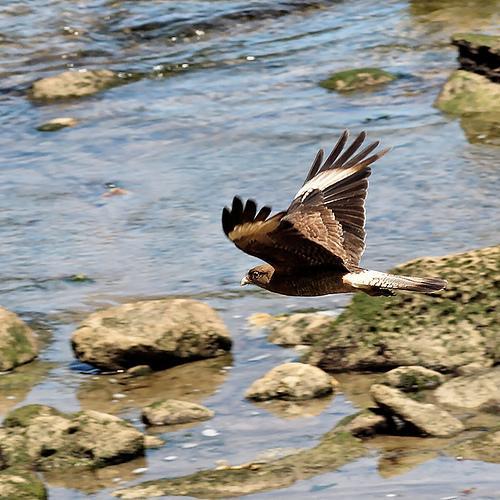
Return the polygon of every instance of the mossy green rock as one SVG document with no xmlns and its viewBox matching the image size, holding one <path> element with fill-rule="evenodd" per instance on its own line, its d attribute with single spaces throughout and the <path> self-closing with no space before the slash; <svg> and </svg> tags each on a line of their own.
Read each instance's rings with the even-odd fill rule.
<svg viewBox="0 0 500 500">
<path fill-rule="evenodd" d="M 434 389 L 444 382 L 445 378 L 441 373 L 419 366 L 406 366 L 396 368 L 387 372 L 380 382 L 405 391 L 418 391 L 426 389 Z"/>
<path fill-rule="evenodd" d="M 47 492 L 44 485 L 38 477 L 32 472 L 22 469 L 10 468 L 0 472 L 0 500 L 34 500 L 38 499 L 43 500 L 47 499 Z"/>
<path fill-rule="evenodd" d="M 80 412 L 74 415 L 67 415 L 45 405 L 30 405 L 15 410 L 9 414 L 0 430 L 0 454 L 7 467 L 34 467 L 39 470 L 67 469 L 75 467 L 96 468 L 127 461 L 144 454 L 144 435 L 127 422 L 115 416 L 93 411 Z"/>
<path fill-rule="evenodd" d="M 15 314 L 5 309 L 0 308 L 0 371 L 6 371 L 33 360 L 37 355 L 39 350 L 35 336 L 32 330 Z"/>
<path fill-rule="evenodd" d="M 307 356 L 307 361 L 331 372 L 354 370 L 380 371 L 407 365 L 417 365 L 443 372 L 455 371 L 458 367 L 481 361 L 486 364 L 500 361 L 500 245 L 473 251 L 437 258 L 421 258 L 394 268 L 393 272 L 407 275 L 424 276 L 438 276 L 448 280 L 448 289 L 435 295 L 402 293 L 392 297 L 372 297 L 362 294 L 355 295 L 351 303 L 340 316 L 325 327 L 323 338 L 315 345 Z"/>
<path fill-rule="evenodd" d="M 170 399 L 155 402 L 143 408 L 142 419 L 147 425 L 169 425 L 180 424 L 209 419 L 214 416 L 214 412 L 203 406 L 190 402 Z"/>
<path fill-rule="evenodd" d="M 497 122 L 500 121 L 499 115 L 500 111 L 500 84 L 494 83 L 485 76 L 468 71 L 458 70 L 453 72 L 441 91 L 435 103 L 436 107 L 445 112 L 455 115 L 461 115 L 483 113 L 497 113 Z"/>
<path fill-rule="evenodd" d="M 319 85 L 327 89 L 342 92 L 361 90 L 388 83 L 396 79 L 397 76 L 381 69 L 368 67 L 364 68 L 352 69 L 334 73 L 328 78 L 320 82 Z"/>
</svg>

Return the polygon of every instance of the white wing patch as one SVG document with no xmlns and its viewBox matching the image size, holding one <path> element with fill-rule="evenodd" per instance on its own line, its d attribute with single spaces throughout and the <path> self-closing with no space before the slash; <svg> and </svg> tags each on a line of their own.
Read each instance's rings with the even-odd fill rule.
<svg viewBox="0 0 500 500">
<path fill-rule="evenodd" d="M 317 175 L 306 183 L 297 193 L 293 199 L 301 198 L 302 203 L 307 197 L 309 193 L 316 189 L 323 191 L 329 187 L 345 179 L 359 171 L 359 166 L 356 166 L 345 169 L 337 169 L 327 170 Z"/>
</svg>

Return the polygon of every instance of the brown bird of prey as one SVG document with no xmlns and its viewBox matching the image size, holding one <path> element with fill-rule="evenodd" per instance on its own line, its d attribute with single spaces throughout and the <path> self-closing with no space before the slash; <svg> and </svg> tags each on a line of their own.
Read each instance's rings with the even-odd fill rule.
<svg viewBox="0 0 500 500">
<path fill-rule="evenodd" d="M 289 208 L 270 217 L 271 208 L 265 205 L 257 214 L 257 204 L 251 199 L 244 204 L 239 197 L 234 197 L 231 209 L 224 207 L 222 214 L 222 224 L 225 234 L 239 249 L 268 263 L 252 268 L 241 281 L 241 285 L 252 284 L 276 293 L 293 296 L 317 296 L 331 294 L 362 291 L 370 295 L 393 295 L 396 290 L 428 293 L 445 289 L 447 281 L 437 278 L 423 278 L 395 275 L 364 269 L 358 265 L 365 247 L 365 201 L 371 169 L 370 165 L 387 153 L 389 149 L 381 150 L 369 156 L 379 145 L 378 140 L 359 151 L 367 135 L 362 131 L 346 149 L 349 132 L 345 130 L 329 155 L 323 163 L 324 151 L 320 150 L 316 156 L 303 185 L 296 194 Z"/>
</svg>

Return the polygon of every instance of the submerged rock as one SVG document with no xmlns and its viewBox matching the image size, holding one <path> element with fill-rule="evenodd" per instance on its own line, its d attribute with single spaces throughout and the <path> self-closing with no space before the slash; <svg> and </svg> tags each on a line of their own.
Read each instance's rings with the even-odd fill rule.
<svg viewBox="0 0 500 500">
<path fill-rule="evenodd" d="M 454 115 L 462 115 L 472 113 L 491 113 L 500 111 L 500 85 L 491 81 L 485 76 L 462 70 L 456 70 L 451 75 L 444 86 L 436 100 L 435 105 L 441 110 Z"/>
<path fill-rule="evenodd" d="M 126 304 L 91 314 L 72 335 L 72 346 L 76 356 L 80 360 L 107 370 L 127 369 L 137 365 L 147 365 L 156 369 L 169 367 L 192 360 L 214 357 L 224 354 L 231 349 L 231 341 L 228 331 L 214 309 L 203 303 L 188 299 L 164 299 Z"/>
<path fill-rule="evenodd" d="M 315 342 L 321 336 L 324 327 L 332 321 L 332 316 L 315 313 L 297 313 L 288 316 L 276 317 L 272 323 L 268 339 L 272 343 L 283 346 L 309 345 Z"/>
<path fill-rule="evenodd" d="M 460 68 L 464 70 L 480 74 L 488 77 L 491 81 L 500 83 L 500 36 L 472 33 L 460 33 L 452 35 L 452 43 L 458 47 Z"/>
<path fill-rule="evenodd" d="M 443 383 L 445 379 L 443 375 L 438 372 L 419 366 L 403 366 L 389 371 L 383 376 L 382 383 L 398 388 L 404 391 L 417 391 L 425 389 L 433 389 Z"/>
<path fill-rule="evenodd" d="M 183 401 L 170 399 L 168 400 L 158 401 L 147 406 L 143 409 L 142 416 L 142 420 L 148 425 L 158 425 L 156 426 L 167 425 L 182 424 L 197 421 L 209 419 L 214 416 L 214 412 L 203 406 L 194 403 Z"/>
<path fill-rule="evenodd" d="M 51 132 L 59 130 L 63 128 L 76 126 L 75 125 L 79 122 L 75 119 L 70 117 L 63 117 L 59 118 L 56 118 L 42 124 L 37 127 L 37 130 L 45 132 Z"/>
<path fill-rule="evenodd" d="M 48 406 L 40 405 L 29 405 L 15 410 L 8 415 L 0 432 L 0 453 L 5 459 L 9 467 L 18 466 L 26 467 L 33 466 L 40 470 L 63 469 L 75 467 L 95 468 L 124 462 L 144 454 L 144 435 L 127 422 L 115 416 L 93 411 L 85 411 L 72 415 L 64 414 Z"/>
<path fill-rule="evenodd" d="M 125 82 L 116 72 L 108 70 L 84 70 L 82 71 L 66 71 L 50 77 L 43 78 L 34 82 L 32 86 L 29 94 L 32 99 L 39 100 L 50 100 L 81 97 L 91 95 Z"/>
<path fill-rule="evenodd" d="M 417 365 L 443 372 L 455 371 L 459 367 L 475 362 L 488 363 L 500 360 L 500 252 L 500 246 L 437 258 L 421 258 L 394 268 L 395 273 L 423 276 L 438 276 L 448 280 L 448 289 L 435 295 L 415 294 L 399 294 L 393 297 L 372 297 L 358 293 L 343 313 L 324 328 L 323 337 L 312 349 L 306 360 L 326 370 L 334 372 L 354 370 L 363 371 L 379 371 L 406 365 Z"/>
<path fill-rule="evenodd" d="M 166 497 L 178 495 L 203 498 L 234 498 L 259 492 L 285 488 L 300 480 L 305 480 L 311 477 L 334 470 L 364 455 L 367 451 L 362 442 L 345 430 L 344 426 L 340 425 L 322 437 L 320 443 L 311 449 L 304 450 L 276 459 L 262 460 L 234 466 L 228 465 L 209 470 L 205 470 L 181 477 L 149 481 L 112 493 L 117 497 L 125 499 L 142 499 L 162 496 Z"/>
<path fill-rule="evenodd" d="M 31 471 L 20 469 L 13 468 L 0 471 L 0 499 L 11 500 L 35 500 L 37 499 L 44 500 L 48 498 L 46 489 L 42 481 Z"/>
<path fill-rule="evenodd" d="M 447 412 L 432 404 L 420 403 L 408 397 L 403 393 L 397 389 L 379 384 L 374 384 L 370 390 L 370 395 L 382 411 L 389 417 L 393 415 L 410 424 L 421 432 L 430 436 L 443 437 L 453 436 L 465 429 L 460 421 Z"/>
<path fill-rule="evenodd" d="M 500 463 L 500 429 L 494 429 L 473 438 L 470 438 L 455 444 L 446 449 L 446 452 L 455 456 L 459 456 L 464 459 L 473 460 L 478 460 L 495 463 Z"/>
<path fill-rule="evenodd" d="M 364 437 L 371 436 L 381 431 L 385 430 L 387 426 L 387 422 L 384 416 L 375 414 L 375 413 L 369 410 L 363 410 L 363 411 L 345 418 L 341 421 L 339 425 L 356 437 Z"/>
<path fill-rule="evenodd" d="M 39 349 L 35 335 L 31 329 L 14 313 L 0 307 L 0 371 L 6 371 L 33 360 L 38 355 Z"/>
<path fill-rule="evenodd" d="M 367 67 L 347 70 L 334 73 L 324 80 L 319 83 L 320 86 L 330 90 L 342 92 L 367 89 L 372 87 L 391 82 L 397 78 L 397 76 L 386 71 L 376 68 Z"/>
<path fill-rule="evenodd" d="M 321 369 L 302 363 L 285 363 L 274 368 L 261 378 L 255 381 L 245 393 L 247 398 L 259 401 L 271 399 L 304 400 L 322 396 L 332 393 L 334 380 L 326 373 Z"/>
<path fill-rule="evenodd" d="M 489 410 L 495 408 L 500 408 L 500 367 L 496 367 L 484 373 L 468 376 L 459 377 L 452 379 L 445 383 L 435 391 L 434 395 L 438 403 L 453 406 L 471 409 L 482 409 Z"/>
</svg>

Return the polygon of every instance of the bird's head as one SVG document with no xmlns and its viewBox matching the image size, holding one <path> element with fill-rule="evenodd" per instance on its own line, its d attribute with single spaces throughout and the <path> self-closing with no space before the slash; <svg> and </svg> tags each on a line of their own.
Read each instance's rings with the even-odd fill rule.
<svg viewBox="0 0 500 500">
<path fill-rule="evenodd" d="M 241 286 L 249 284 L 253 284 L 265 289 L 267 288 L 270 281 L 274 272 L 274 268 L 270 265 L 264 264 L 255 267 L 249 270 L 245 277 L 241 280 Z"/>
</svg>

